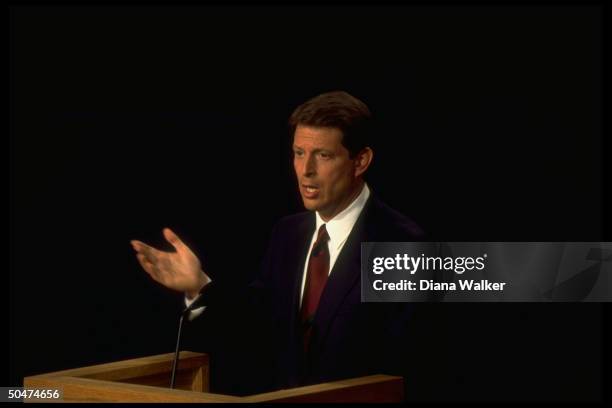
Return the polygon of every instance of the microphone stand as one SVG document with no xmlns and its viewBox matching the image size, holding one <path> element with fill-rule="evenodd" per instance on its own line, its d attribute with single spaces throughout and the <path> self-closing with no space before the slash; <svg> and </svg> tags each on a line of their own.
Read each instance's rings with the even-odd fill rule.
<svg viewBox="0 0 612 408">
<path fill-rule="evenodd" d="M 194 309 L 202 306 L 201 303 L 202 298 L 200 296 L 189 306 L 184 309 L 181 313 L 179 320 L 177 338 L 174 356 L 172 367 L 171 375 L 170 388 L 172 389 L 175 387 L 176 375 L 179 359 L 181 338 L 183 325 L 183 322 L 186 316 Z"/>
</svg>

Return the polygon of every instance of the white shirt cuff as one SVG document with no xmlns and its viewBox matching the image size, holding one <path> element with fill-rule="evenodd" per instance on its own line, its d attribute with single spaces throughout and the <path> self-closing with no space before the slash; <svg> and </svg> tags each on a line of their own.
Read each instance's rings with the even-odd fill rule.
<svg viewBox="0 0 612 408">
<path fill-rule="evenodd" d="M 193 320 L 202 314 L 206 308 L 206 306 L 202 306 L 190 311 L 188 315 L 188 320 L 191 321 Z M 200 294 L 199 295 L 193 298 L 194 299 L 188 299 L 186 295 L 185 297 L 185 304 L 187 308 L 203 295 Z M 204 286 L 208 285 L 208 284 L 213 280 L 209 279 L 208 280 Z"/>
</svg>

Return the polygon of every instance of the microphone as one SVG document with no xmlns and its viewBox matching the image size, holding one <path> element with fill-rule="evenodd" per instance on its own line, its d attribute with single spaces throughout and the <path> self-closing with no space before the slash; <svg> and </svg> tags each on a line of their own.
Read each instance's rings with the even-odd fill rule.
<svg viewBox="0 0 612 408">
<path fill-rule="evenodd" d="M 171 389 L 174 389 L 179 358 L 183 321 L 186 316 L 192 311 L 200 307 L 204 306 L 204 297 L 201 293 L 191 304 L 182 311 L 180 315 L 178 329 L 177 338 L 174 357 L 172 366 L 170 386 Z"/>
</svg>

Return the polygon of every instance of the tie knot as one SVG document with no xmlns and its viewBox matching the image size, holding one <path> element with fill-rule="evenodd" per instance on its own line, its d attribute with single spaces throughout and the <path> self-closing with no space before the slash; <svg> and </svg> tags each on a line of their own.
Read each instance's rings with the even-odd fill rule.
<svg viewBox="0 0 612 408">
<path fill-rule="evenodd" d="M 322 249 L 325 249 L 327 252 L 327 243 L 330 238 L 326 230 L 325 223 L 319 228 L 317 238 L 313 246 L 312 251 L 312 256 L 318 256 Z"/>
<path fill-rule="evenodd" d="M 325 242 L 329 241 L 330 238 L 327 232 L 326 228 L 326 224 L 322 224 L 319 229 L 318 231 L 317 242 Z"/>
</svg>

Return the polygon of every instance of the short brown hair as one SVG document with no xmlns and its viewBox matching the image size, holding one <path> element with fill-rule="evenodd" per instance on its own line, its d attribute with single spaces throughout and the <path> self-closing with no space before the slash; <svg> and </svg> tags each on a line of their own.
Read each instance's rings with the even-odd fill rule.
<svg viewBox="0 0 612 408">
<path fill-rule="evenodd" d="M 334 91 L 321 94 L 310 99 L 296 108 L 289 118 L 289 124 L 292 135 L 299 124 L 316 127 L 329 127 L 338 129 L 343 133 L 342 143 L 347 149 L 352 158 L 363 149 L 369 146 L 368 142 L 371 130 L 371 112 L 365 103 L 345 91 Z"/>
</svg>

